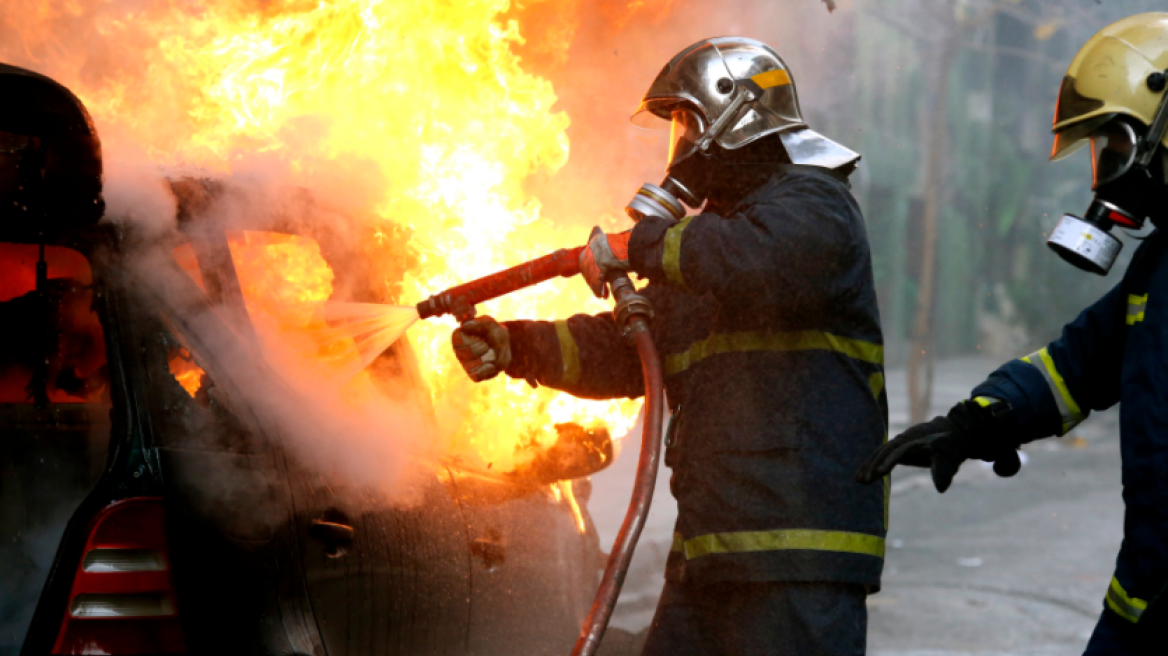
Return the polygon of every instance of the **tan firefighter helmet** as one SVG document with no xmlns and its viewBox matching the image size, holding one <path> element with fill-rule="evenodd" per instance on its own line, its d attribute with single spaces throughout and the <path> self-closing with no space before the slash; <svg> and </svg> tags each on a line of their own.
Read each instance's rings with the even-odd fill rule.
<svg viewBox="0 0 1168 656">
<path fill-rule="evenodd" d="M 1096 34 L 1081 48 L 1072 61 L 1062 82 L 1055 111 L 1053 130 L 1055 137 L 1050 159 L 1062 159 L 1085 144 L 1092 134 L 1111 119 L 1119 115 L 1131 117 L 1145 126 L 1151 125 L 1165 91 L 1165 73 L 1168 68 L 1168 13 L 1156 12 L 1131 16 L 1107 26 Z M 1168 136 L 1161 141 L 1168 147 Z"/>
</svg>

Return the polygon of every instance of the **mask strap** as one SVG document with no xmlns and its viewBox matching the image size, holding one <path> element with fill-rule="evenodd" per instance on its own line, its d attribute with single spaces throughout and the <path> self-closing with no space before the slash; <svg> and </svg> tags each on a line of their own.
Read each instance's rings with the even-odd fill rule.
<svg viewBox="0 0 1168 656">
<path fill-rule="evenodd" d="M 724 130 L 735 116 L 744 103 L 754 99 L 754 95 L 742 86 L 736 85 L 736 96 L 724 112 L 698 140 L 696 145 L 699 150 L 704 151 L 708 150 L 709 146 Z"/>
<path fill-rule="evenodd" d="M 730 104 L 722 114 L 696 142 L 697 149 L 703 152 L 707 151 L 710 145 L 726 128 L 744 104 L 761 96 L 761 94 L 754 92 L 748 85 L 744 85 L 742 80 L 736 80 L 734 86 L 735 95 Z M 718 55 L 729 79 L 734 78 L 729 66 L 720 50 L 714 44 L 713 48 Z"/>
</svg>

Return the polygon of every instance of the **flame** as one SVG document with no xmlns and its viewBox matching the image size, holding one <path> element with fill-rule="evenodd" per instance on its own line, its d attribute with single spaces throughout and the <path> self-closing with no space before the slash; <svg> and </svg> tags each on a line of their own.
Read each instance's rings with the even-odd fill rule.
<svg viewBox="0 0 1168 656">
<path fill-rule="evenodd" d="M 175 379 L 192 398 L 196 396 L 202 385 L 202 380 L 204 372 L 195 362 L 189 351 L 184 348 L 176 348 L 170 350 L 168 361 L 170 372 Z"/>
<path fill-rule="evenodd" d="M 373 271 L 395 281 L 388 295 L 407 305 L 445 288 L 585 240 L 584 229 L 565 231 L 541 215 L 541 203 L 523 187 L 531 175 L 555 173 L 568 160 L 567 115 L 553 108 L 557 97 L 550 81 L 527 72 L 514 49 L 525 42 L 510 0 L 462 0 L 456 4 L 378 0 L 303 0 L 109 3 L 104 0 L 53 0 L 26 11 L 19 44 L 0 46 L 5 58 L 56 76 L 86 102 L 107 144 L 169 166 L 195 166 L 229 175 L 248 158 L 266 157 L 284 167 L 293 184 L 309 189 L 354 215 L 371 215 L 373 235 L 408 235 L 412 263 L 405 275 L 391 274 L 402 262 L 374 262 Z M 421 323 L 410 332 L 448 454 L 467 465 L 509 472 L 530 459 L 531 447 L 555 443 L 555 423 L 605 424 L 618 436 L 633 425 L 639 401 L 586 401 L 503 377 L 479 386 L 469 382 L 448 347 L 453 320 Z M 295 240 L 252 242 L 233 242 L 249 307 L 275 317 L 284 334 L 317 325 L 320 306 L 331 292 L 332 272 L 313 248 Z M 579 312 L 605 312 L 612 308 L 592 296 L 580 280 L 552 282 L 487 304 L 480 310 L 499 318 L 563 318 Z M 89 52 L 119 53 L 129 45 L 134 59 L 113 66 L 89 61 Z M 66 25 L 85 33 L 68 40 L 53 31 Z M 645 2 L 605 4 L 631 13 Z M 568 40 L 548 47 L 566 52 Z"/>
<path fill-rule="evenodd" d="M 332 294 L 334 274 L 324 259 L 316 242 L 304 236 L 268 232 L 243 231 L 229 235 L 229 246 L 248 310 L 254 321 L 277 319 L 282 330 L 305 329 L 319 325 L 324 321 L 320 310 Z"/>
<path fill-rule="evenodd" d="M 571 481 L 560 481 L 554 485 L 562 492 L 563 500 L 566 500 L 572 512 L 575 523 L 577 528 L 580 533 L 586 533 L 586 526 L 583 514 L 579 504 L 575 496 Z M 556 495 L 558 500 L 560 495 Z"/>
</svg>

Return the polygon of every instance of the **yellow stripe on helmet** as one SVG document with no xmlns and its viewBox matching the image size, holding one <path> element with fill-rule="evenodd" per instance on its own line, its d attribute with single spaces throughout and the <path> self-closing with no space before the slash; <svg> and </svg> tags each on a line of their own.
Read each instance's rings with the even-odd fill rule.
<svg viewBox="0 0 1168 656">
<path fill-rule="evenodd" d="M 789 75 L 786 70 L 780 69 L 775 69 L 754 75 L 750 79 L 762 89 L 765 90 L 774 87 L 789 85 L 791 82 Z"/>
</svg>

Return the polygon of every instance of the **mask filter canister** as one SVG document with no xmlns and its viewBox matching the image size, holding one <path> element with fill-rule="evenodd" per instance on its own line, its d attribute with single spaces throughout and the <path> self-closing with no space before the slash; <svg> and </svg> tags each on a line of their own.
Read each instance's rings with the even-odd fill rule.
<svg viewBox="0 0 1168 656">
<path fill-rule="evenodd" d="M 644 184 L 625 208 L 626 213 L 635 223 L 647 217 L 656 217 L 678 222 L 686 213 L 685 207 L 675 194 L 683 195 L 677 185 L 672 183 L 672 179 L 667 179 L 661 187 L 650 183 Z"/>
<path fill-rule="evenodd" d="M 1126 212 L 1109 202 L 1097 198 L 1092 202 L 1085 219 L 1068 213 L 1064 215 L 1047 241 L 1047 245 L 1066 261 L 1080 269 L 1101 275 L 1108 273 L 1122 248 L 1122 243 L 1110 233 L 1111 226 L 1121 224 L 1137 227 L 1140 225 Z"/>
</svg>

